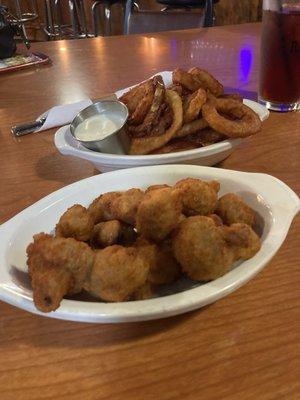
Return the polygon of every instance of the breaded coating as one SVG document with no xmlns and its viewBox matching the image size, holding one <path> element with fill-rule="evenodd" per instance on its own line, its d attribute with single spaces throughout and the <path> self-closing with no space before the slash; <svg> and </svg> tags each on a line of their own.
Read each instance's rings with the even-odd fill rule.
<svg viewBox="0 0 300 400">
<path fill-rule="evenodd" d="M 206 215 L 214 213 L 217 203 L 217 193 L 219 189 L 219 185 L 217 181 L 207 182 L 203 181 L 199 179 L 190 178 L 186 178 L 177 182 L 175 188 L 180 190 L 181 194 L 181 199 L 183 207 L 183 213 L 189 216 L 196 215 Z"/>
<path fill-rule="evenodd" d="M 80 242 L 72 238 L 66 238 L 54 237 L 45 233 L 41 233 L 34 236 L 34 241 L 27 248 L 27 254 L 28 258 L 27 262 L 33 290 L 33 297 L 36 307 L 43 312 L 48 312 L 53 311 L 58 308 L 64 295 L 78 293 L 82 290 L 83 284 L 90 272 L 94 261 L 94 253 L 86 243 Z"/>
<path fill-rule="evenodd" d="M 253 226 L 255 222 L 255 213 L 245 202 L 241 197 L 233 193 L 227 193 L 219 199 L 216 209 L 216 214 L 218 214 L 226 225 L 230 225 L 234 223 L 244 223 Z"/>
<path fill-rule="evenodd" d="M 148 261 L 144 257 L 140 256 L 136 248 L 130 247 L 125 247 L 118 245 L 113 245 L 101 250 L 97 251 L 94 264 L 89 279 L 84 283 L 84 288 L 91 294 L 106 301 L 117 302 L 125 301 L 142 286 L 146 283 L 147 278 L 150 266 Z"/>
<path fill-rule="evenodd" d="M 254 256 L 260 249 L 261 245 L 260 239 L 258 236 L 248 224 L 242 223 L 235 223 L 228 227 L 225 226 L 223 227 L 224 237 L 227 242 L 232 248 L 234 250 L 236 259 L 241 259 L 245 260 L 250 258 Z"/>
<path fill-rule="evenodd" d="M 131 300 L 136 300 L 134 301 L 141 300 L 145 300 L 154 297 L 153 289 L 151 284 L 150 282 L 146 282 L 146 283 L 136 290 L 131 297 Z"/>
<path fill-rule="evenodd" d="M 66 238 L 71 237 L 77 240 L 82 241 L 87 241 L 90 239 L 93 229 L 94 224 L 94 220 L 92 216 L 84 206 L 77 204 L 75 204 L 66 211 L 60 218 L 57 224 L 55 229 L 55 233 L 57 237 L 64 237 Z"/>
<path fill-rule="evenodd" d="M 98 197 L 92 202 L 88 208 L 88 210 L 94 219 L 94 223 L 97 224 L 97 223 L 114 219 L 116 219 L 112 216 L 111 211 L 111 207 L 112 201 L 121 196 L 122 192 L 109 192 L 103 194 Z"/>
<path fill-rule="evenodd" d="M 168 188 L 162 188 L 164 189 L 152 190 L 145 195 L 138 208 L 136 219 L 136 225 L 137 233 L 150 240 L 158 242 L 166 238 L 177 225 L 181 216 L 181 209 L 182 209 L 178 191 Z"/>
<path fill-rule="evenodd" d="M 173 255 L 171 247 L 164 243 L 160 245 L 155 244 L 150 242 L 143 238 L 139 238 L 136 243 L 136 246 L 142 256 L 143 256 L 149 261 L 150 265 L 149 275 L 148 276 L 147 281 L 155 285 L 169 284 L 175 281 L 179 278 L 181 269 L 180 266 L 175 259 Z"/>
<path fill-rule="evenodd" d="M 142 200 L 144 196 L 144 192 L 139 189 L 135 188 L 122 192 L 120 196 L 116 198 L 112 201 L 110 211 L 114 219 L 117 219 L 131 225 L 135 225 L 135 220 L 138 207 Z"/>
<path fill-rule="evenodd" d="M 175 257 L 181 266 L 184 272 L 192 279 L 200 281 L 207 281 L 215 279 L 223 275 L 228 272 L 234 260 L 234 253 L 224 239 L 219 229 L 211 218 L 203 216 L 194 216 L 185 219 L 179 226 L 174 235 L 172 243 L 173 251 Z"/>
<path fill-rule="evenodd" d="M 109 221 L 101 222 L 95 225 L 93 231 L 90 243 L 94 247 L 98 248 L 102 248 L 116 244 L 121 244 L 125 246 L 131 246 L 136 240 L 137 235 L 135 231 L 133 226 L 124 223 L 117 220 L 113 220 Z"/>
<path fill-rule="evenodd" d="M 91 238 L 91 244 L 103 248 L 117 243 L 121 235 L 122 231 L 122 223 L 117 220 L 110 220 L 112 221 L 101 222 L 95 225 L 93 231 Z"/>
<path fill-rule="evenodd" d="M 166 184 L 158 184 L 156 185 L 152 185 L 147 188 L 145 192 L 146 193 L 150 192 L 150 191 L 164 188 L 168 188 L 172 187 Z"/>
<path fill-rule="evenodd" d="M 207 217 L 211 218 L 214 222 L 216 226 L 222 226 L 223 224 L 223 222 L 221 218 L 216 214 L 211 214 L 207 216 Z"/>
</svg>

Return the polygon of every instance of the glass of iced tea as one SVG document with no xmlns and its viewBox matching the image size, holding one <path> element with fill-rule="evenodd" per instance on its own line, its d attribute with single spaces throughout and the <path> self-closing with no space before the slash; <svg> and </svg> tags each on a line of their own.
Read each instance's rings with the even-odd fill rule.
<svg viewBox="0 0 300 400">
<path fill-rule="evenodd" d="M 300 0 L 263 0 L 263 17 L 261 43 L 260 66 L 259 102 L 272 110 L 284 112 L 296 110 L 300 109 Z"/>
</svg>

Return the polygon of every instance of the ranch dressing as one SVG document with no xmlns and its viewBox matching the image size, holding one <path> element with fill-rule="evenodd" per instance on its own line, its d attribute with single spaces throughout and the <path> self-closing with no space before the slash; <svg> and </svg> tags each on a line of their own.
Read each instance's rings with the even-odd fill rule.
<svg viewBox="0 0 300 400">
<path fill-rule="evenodd" d="M 115 115 L 109 114 L 103 114 L 96 115 L 88 118 L 82 122 L 76 127 L 75 134 L 76 138 L 80 140 L 85 141 L 101 140 L 105 138 L 115 131 L 119 129 L 122 124 Z"/>
</svg>

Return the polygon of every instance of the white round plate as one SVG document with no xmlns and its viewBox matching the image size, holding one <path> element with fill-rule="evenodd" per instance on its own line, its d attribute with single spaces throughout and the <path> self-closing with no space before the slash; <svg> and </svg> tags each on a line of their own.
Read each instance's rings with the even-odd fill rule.
<svg viewBox="0 0 300 400">
<path fill-rule="evenodd" d="M 73 138 L 67 125 L 59 129 L 55 135 L 55 145 L 61 154 L 74 156 L 91 162 L 96 168 L 102 172 L 106 172 L 115 170 L 140 166 L 148 166 L 153 165 L 185 163 L 206 166 L 210 166 L 214 165 L 228 157 L 233 151 L 236 146 L 240 143 L 242 139 L 228 139 L 212 145 L 195 149 L 165 154 L 149 155 L 139 155 L 135 156 L 123 154 L 115 154 L 116 150 L 112 148 L 110 153 L 102 153 L 93 151 L 86 148 Z M 244 103 L 258 114 L 262 121 L 266 120 L 269 116 L 269 111 L 263 106 L 252 100 L 244 99 Z M 172 78 L 172 71 L 163 71 L 156 73 L 162 76 L 166 86 L 170 85 Z M 115 95 L 119 97 L 133 86 L 117 91 Z"/>
<path fill-rule="evenodd" d="M 299 210 L 300 204 L 298 196 L 284 183 L 269 175 L 234 171 L 205 167 L 185 165 L 169 165 L 128 169 L 90 177 L 56 191 L 23 211 L 0 227 L 0 300 L 37 314 L 55 318 L 96 323 L 139 321 L 167 317 L 196 309 L 213 302 L 231 293 L 255 276 L 277 252 L 285 238 L 292 220 Z M 220 195 L 229 192 L 239 193 L 257 213 L 262 242 L 261 250 L 252 258 L 236 265 L 234 269 L 217 280 L 204 284 L 186 279 L 168 287 L 165 293 L 161 293 L 161 297 L 148 300 L 117 303 L 91 302 L 72 300 L 63 300 L 58 310 L 44 315 L 35 309 L 32 298 L 32 293 L 26 267 L 26 248 L 35 233 L 52 231 L 60 216 L 66 209 L 76 202 L 86 206 L 101 193 L 138 187 L 144 189 L 150 185 L 163 183 L 172 184 L 186 177 L 200 178 L 206 180 L 217 179 L 221 184 Z"/>
</svg>

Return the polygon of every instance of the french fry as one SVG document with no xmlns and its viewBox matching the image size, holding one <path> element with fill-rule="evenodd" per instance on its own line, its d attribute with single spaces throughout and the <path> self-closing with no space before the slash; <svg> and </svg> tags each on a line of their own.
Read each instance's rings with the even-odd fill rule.
<svg viewBox="0 0 300 400">
<path fill-rule="evenodd" d="M 166 100 L 168 104 L 172 111 L 173 117 L 173 121 L 170 127 L 166 131 L 165 133 L 159 136 L 154 136 L 138 138 L 132 138 L 129 154 L 134 155 L 143 154 L 147 154 L 156 149 L 162 146 L 168 142 L 176 133 L 180 129 L 182 125 L 183 117 L 183 110 L 181 97 L 174 91 L 166 90 Z"/>
</svg>

